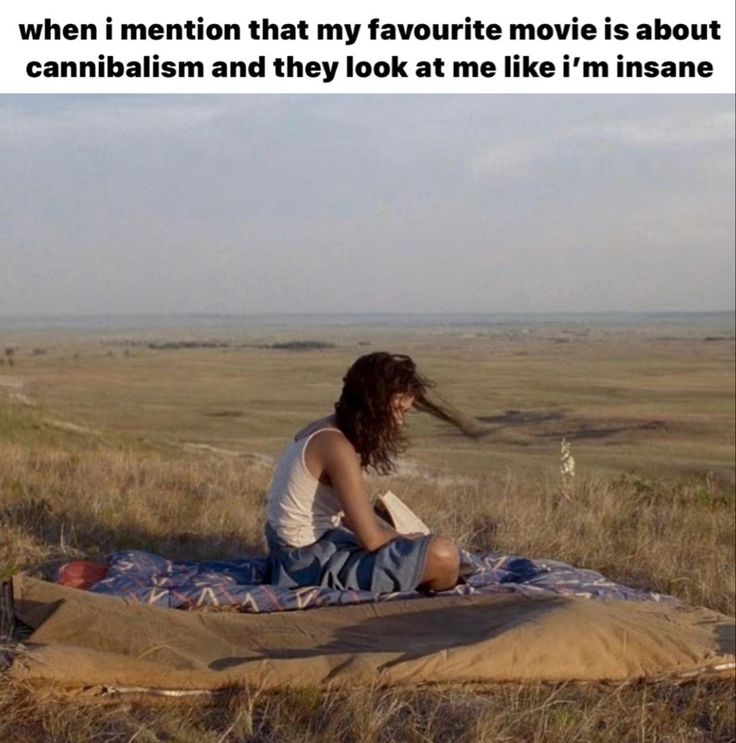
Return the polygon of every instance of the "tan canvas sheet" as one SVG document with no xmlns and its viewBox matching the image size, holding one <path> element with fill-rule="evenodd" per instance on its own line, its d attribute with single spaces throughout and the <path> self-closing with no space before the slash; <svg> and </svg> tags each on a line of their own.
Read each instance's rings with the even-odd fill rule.
<svg viewBox="0 0 736 743">
<path fill-rule="evenodd" d="M 14 578 L 17 616 L 35 629 L 25 651 L 20 653 L 11 672 L 19 678 L 53 680 L 68 686 L 140 687 L 162 689 L 217 689 L 249 683 L 266 689 L 284 685 L 337 685 L 523 681 L 538 680 L 620 680 L 734 667 L 734 620 L 707 610 L 666 607 L 652 603 L 502 595 L 486 597 L 440 597 L 269 614 L 203 613 L 161 609 L 77 590 L 25 577 Z"/>
</svg>

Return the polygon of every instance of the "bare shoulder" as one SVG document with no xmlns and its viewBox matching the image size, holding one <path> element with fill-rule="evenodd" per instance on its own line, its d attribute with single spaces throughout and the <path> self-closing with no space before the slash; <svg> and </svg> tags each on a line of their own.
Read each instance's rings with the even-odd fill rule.
<svg viewBox="0 0 736 743">
<path fill-rule="evenodd" d="M 335 422 L 334 415 L 327 415 L 306 425 L 296 433 L 294 440 L 297 441 L 308 436 L 313 433 L 325 427 L 335 427 Z"/>
<path fill-rule="evenodd" d="M 353 446 L 341 431 L 330 428 L 323 430 L 319 430 L 311 437 L 304 451 L 304 462 L 311 475 L 320 481 L 326 474 L 328 485 L 331 475 L 337 472 L 351 471 L 359 469 L 359 458 Z"/>
<path fill-rule="evenodd" d="M 308 447 L 313 457 L 328 470 L 332 470 L 336 468 L 352 470 L 359 467 L 359 457 L 353 445 L 341 431 L 333 429 L 318 432 L 312 439 Z"/>
<path fill-rule="evenodd" d="M 318 449 L 325 453 L 333 453 L 340 454 L 344 452 L 355 454 L 354 447 L 343 433 L 338 429 L 331 428 L 319 431 L 313 436 L 309 446 L 313 445 Z"/>
</svg>

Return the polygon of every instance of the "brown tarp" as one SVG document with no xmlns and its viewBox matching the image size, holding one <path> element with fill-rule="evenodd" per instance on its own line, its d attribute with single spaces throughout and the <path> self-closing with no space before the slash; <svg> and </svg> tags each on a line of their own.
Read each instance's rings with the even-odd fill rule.
<svg viewBox="0 0 736 743">
<path fill-rule="evenodd" d="M 161 609 L 19 576 L 14 577 L 16 616 L 35 630 L 10 671 L 18 678 L 51 680 L 69 687 L 100 686 L 111 688 L 196 689 L 213 690 L 249 684 L 265 689 L 288 685 L 334 685 L 445 683 L 459 682 L 488 683 L 511 681 L 611 680 L 652 678 L 734 668 L 734 620 L 708 610 L 634 602 L 507 594 L 482 597 L 438 597 L 267 614 L 213 613 Z"/>
</svg>

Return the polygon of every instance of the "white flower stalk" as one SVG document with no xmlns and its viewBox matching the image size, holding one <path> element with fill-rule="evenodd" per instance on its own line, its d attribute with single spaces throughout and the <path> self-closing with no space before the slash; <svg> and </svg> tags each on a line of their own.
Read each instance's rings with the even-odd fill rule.
<svg viewBox="0 0 736 743">
<path fill-rule="evenodd" d="M 575 462 L 569 442 L 564 437 L 561 441 L 560 450 L 561 457 L 560 464 L 560 475 L 562 483 L 562 491 L 564 496 L 569 500 L 572 495 L 572 489 L 575 476 Z"/>
</svg>

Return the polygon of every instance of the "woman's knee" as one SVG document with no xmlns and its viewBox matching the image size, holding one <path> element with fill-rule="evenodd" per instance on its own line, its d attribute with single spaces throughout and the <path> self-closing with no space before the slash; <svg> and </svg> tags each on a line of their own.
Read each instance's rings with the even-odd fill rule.
<svg viewBox="0 0 736 743">
<path fill-rule="evenodd" d="M 455 570 L 459 568 L 460 557 L 458 549 L 452 541 L 442 536 L 434 536 L 429 548 L 429 555 L 433 562 L 440 567 L 450 570 Z"/>
<path fill-rule="evenodd" d="M 429 546 L 424 580 L 428 587 L 438 590 L 453 586 L 457 582 L 459 570 L 460 558 L 459 551 L 452 541 L 444 537 L 434 536 Z"/>
</svg>

